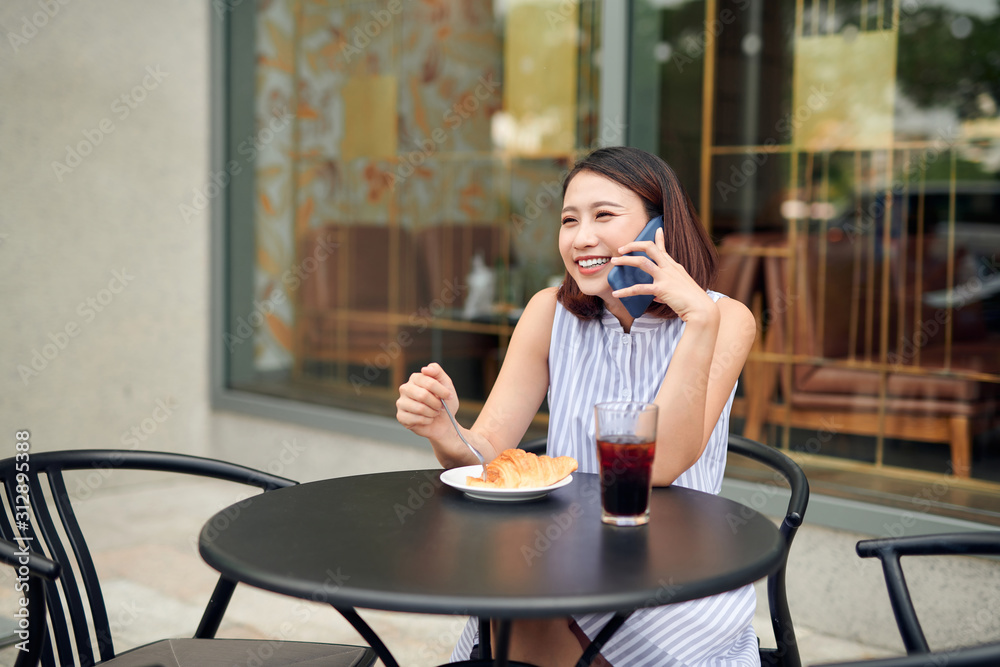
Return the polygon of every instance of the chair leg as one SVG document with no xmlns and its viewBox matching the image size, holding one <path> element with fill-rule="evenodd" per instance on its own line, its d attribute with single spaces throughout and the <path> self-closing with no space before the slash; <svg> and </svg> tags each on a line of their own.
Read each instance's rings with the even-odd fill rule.
<svg viewBox="0 0 1000 667">
<path fill-rule="evenodd" d="M 744 437 L 761 442 L 769 406 L 773 403 L 780 369 L 778 364 L 769 361 L 752 360 L 746 363 L 752 381 L 745 386 L 746 402 L 746 414 L 743 433 Z M 753 302 L 752 312 L 757 323 L 758 333 L 751 349 L 751 354 L 762 352 L 774 353 L 779 351 L 780 339 L 775 331 L 762 332 L 759 296 Z"/>
<path fill-rule="evenodd" d="M 964 416 L 954 416 L 949 419 L 951 434 L 950 444 L 951 450 L 951 461 L 953 474 L 957 477 L 966 478 L 970 477 L 971 471 L 971 429 L 969 418 Z"/>
<path fill-rule="evenodd" d="M 762 404 L 764 412 L 769 399 L 761 400 L 762 389 L 760 385 L 766 371 L 765 364 L 756 359 L 750 358 L 745 362 L 743 374 L 745 402 L 746 406 L 744 423 L 742 435 L 750 439 L 759 441 L 763 425 Z M 762 314 L 761 297 L 759 293 L 753 296 L 751 303 L 751 310 L 756 326 L 756 335 L 751 347 L 750 353 L 751 357 L 763 351 L 763 333 L 761 321 Z"/>
</svg>

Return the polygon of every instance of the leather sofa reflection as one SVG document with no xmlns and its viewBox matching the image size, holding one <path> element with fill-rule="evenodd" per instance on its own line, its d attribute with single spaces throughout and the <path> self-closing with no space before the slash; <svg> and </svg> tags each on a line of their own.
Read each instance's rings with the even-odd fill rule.
<svg viewBox="0 0 1000 667">
<path fill-rule="evenodd" d="M 356 392 L 374 386 L 394 391 L 415 367 L 432 361 L 463 360 L 478 365 L 485 385 L 491 385 L 496 373 L 497 338 L 484 327 L 461 322 L 460 314 L 468 293 L 467 278 L 475 253 L 480 253 L 490 267 L 501 259 L 501 227 L 485 224 L 450 224 L 412 229 L 386 225 L 330 223 L 308 231 L 300 241 L 299 258 L 316 257 L 320 248 L 335 248 L 330 259 L 321 263 L 302 280 L 296 318 L 296 367 L 298 376 L 347 381 Z"/>
</svg>

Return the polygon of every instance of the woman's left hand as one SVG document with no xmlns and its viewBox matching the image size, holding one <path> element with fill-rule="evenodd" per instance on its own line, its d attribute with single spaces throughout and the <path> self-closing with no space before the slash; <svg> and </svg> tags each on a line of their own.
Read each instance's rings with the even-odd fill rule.
<svg viewBox="0 0 1000 667">
<path fill-rule="evenodd" d="M 685 323 L 692 317 L 701 314 L 718 317 L 718 311 L 715 303 L 702 287 L 697 284 L 682 265 L 675 261 L 665 250 L 663 230 L 657 228 L 655 242 L 645 241 L 633 241 L 619 248 L 620 256 L 610 259 L 613 264 L 634 266 L 648 273 L 653 279 L 652 284 L 637 284 L 627 288 L 613 291 L 612 296 L 619 298 L 640 295 L 653 295 L 656 302 L 669 306 Z M 648 257 L 625 254 L 637 251 L 645 252 Z"/>
</svg>

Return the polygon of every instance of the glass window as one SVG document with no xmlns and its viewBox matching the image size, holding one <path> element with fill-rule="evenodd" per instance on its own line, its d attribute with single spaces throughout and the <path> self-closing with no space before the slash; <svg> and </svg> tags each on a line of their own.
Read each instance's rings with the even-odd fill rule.
<svg viewBox="0 0 1000 667">
<path fill-rule="evenodd" d="M 831 485 L 857 489 L 859 476 L 874 472 L 880 481 L 943 474 L 963 488 L 1000 489 L 1000 439 L 994 409 L 1000 377 L 1000 9 L 996 3 L 946 0 L 642 0 L 607 6 L 599 0 L 514 0 L 435 4 L 386 0 L 276 0 L 266 3 L 227 3 L 225 167 L 212 178 L 227 199 L 224 345 L 227 388 L 392 416 L 397 385 L 430 360 L 442 362 L 455 380 L 464 410 L 477 411 L 495 379 L 513 328 L 528 297 L 564 274 L 556 247 L 561 179 L 577 157 L 600 145 L 628 143 L 660 154 L 675 167 L 722 252 L 718 289 L 748 304 L 761 328 L 740 383 L 733 424 L 745 434 L 792 451 L 802 461 L 822 466 Z M 606 54 L 621 44 L 600 42 L 608 7 L 627 7 L 627 62 L 602 77 Z M 611 117 L 599 91 L 622 88 L 627 123 Z"/>
<path fill-rule="evenodd" d="M 860 463 L 885 472 L 914 470 L 1000 482 L 1000 452 L 994 406 L 1000 374 L 1000 120 L 1000 7 L 992 2 L 868 0 L 718 0 L 639 1 L 634 4 L 630 69 L 631 143 L 659 153 L 678 170 L 722 251 L 719 289 L 747 303 L 763 327 L 742 379 L 736 422 L 746 435 L 852 470 Z"/>
<path fill-rule="evenodd" d="M 491 388 L 521 309 L 535 291 L 561 280 L 564 271 L 556 243 L 562 178 L 578 156 L 603 143 L 623 143 L 600 125 L 598 64 L 601 6 L 598 0 L 438 3 L 393 0 L 279 0 L 233 10 L 231 123 L 249 125 L 243 133 L 230 130 L 230 162 L 245 168 L 230 211 L 230 312 L 225 337 L 230 388 L 394 416 L 397 387 L 414 371 L 434 360 L 443 364 L 455 382 L 464 408 L 475 411 Z"/>
</svg>

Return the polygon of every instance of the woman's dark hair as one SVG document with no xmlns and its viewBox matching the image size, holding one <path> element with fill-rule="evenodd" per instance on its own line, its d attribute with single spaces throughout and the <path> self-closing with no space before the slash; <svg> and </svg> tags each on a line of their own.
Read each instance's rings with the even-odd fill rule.
<svg viewBox="0 0 1000 667">
<path fill-rule="evenodd" d="M 649 219 L 662 214 L 665 248 L 672 258 L 684 267 L 700 287 L 707 289 L 714 279 L 719 256 L 706 230 L 700 222 L 693 204 L 671 167 L 656 155 L 631 147 L 610 147 L 596 150 L 576 163 L 563 181 L 563 197 L 571 180 L 580 172 L 587 171 L 606 177 L 633 192 L 643 201 Z M 559 302 L 573 314 L 583 319 L 595 319 L 600 317 L 604 307 L 600 297 L 583 294 L 568 271 L 557 295 Z M 667 319 L 678 316 L 670 307 L 654 301 L 645 312 L 656 317 Z"/>
</svg>

